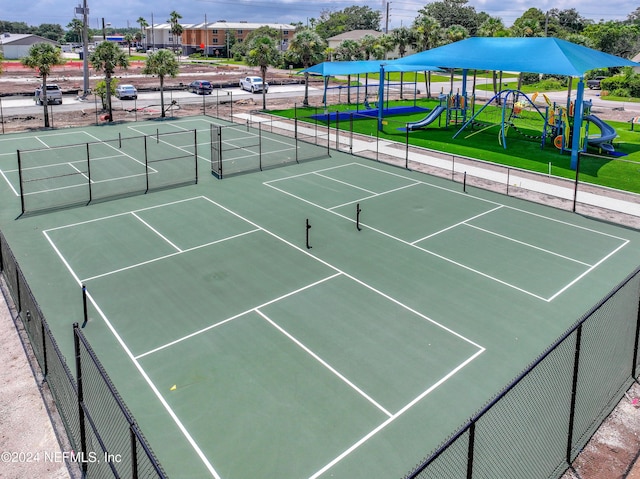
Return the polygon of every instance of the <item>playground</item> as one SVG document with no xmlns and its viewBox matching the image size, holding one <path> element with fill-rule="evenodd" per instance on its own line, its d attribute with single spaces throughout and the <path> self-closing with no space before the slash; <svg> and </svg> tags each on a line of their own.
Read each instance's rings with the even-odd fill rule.
<svg viewBox="0 0 640 479">
<path fill-rule="evenodd" d="M 327 108 L 332 120 L 323 119 L 323 111 L 316 108 L 301 108 L 272 111 L 271 114 L 307 121 L 316 125 L 326 125 L 346 131 L 437 151 L 564 178 L 575 179 L 576 171 L 571 168 L 570 147 L 565 142 L 570 136 L 564 134 L 568 111 L 563 107 L 550 108 L 543 95 L 538 95 L 533 105 L 529 101 L 533 96 L 521 95 L 517 101 L 521 104 L 513 107 L 514 93 L 508 93 L 509 104 L 496 105 L 494 101 L 488 106 L 486 99 L 469 107 L 467 112 L 445 106 L 452 100 L 417 98 L 403 101 L 391 100 L 385 104 L 385 113 L 401 111 L 402 107 L 415 109 L 413 113 L 385 115 L 381 132 L 374 113 L 355 112 L 356 105 L 333 105 Z M 590 115 L 591 121 L 584 121 L 583 136 L 588 134 L 587 155 L 581 155 L 580 181 L 636 193 L 640 193 L 640 177 L 638 173 L 640 158 L 640 136 L 637 128 L 632 132 L 629 122 L 604 121 L 597 115 Z M 614 130 L 617 136 L 610 142 L 615 150 L 612 154 L 599 148 L 597 142 L 605 138 L 596 122 L 601 122 L 604 128 Z"/>
</svg>

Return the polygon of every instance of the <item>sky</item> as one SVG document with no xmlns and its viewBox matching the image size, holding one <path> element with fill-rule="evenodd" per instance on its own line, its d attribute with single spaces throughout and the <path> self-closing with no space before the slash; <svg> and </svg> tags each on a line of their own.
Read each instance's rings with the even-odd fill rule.
<svg viewBox="0 0 640 479">
<path fill-rule="evenodd" d="M 151 24 L 152 15 L 154 23 L 164 23 L 175 9 L 182 17 L 181 24 L 204 22 L 205 14 L 208 22 L 219 20 L 273 23 L 284 23 L 301 22 L 305 25 L 311 18 L 319 18 L 323 10 L 337 11 L 352 5 L 367 6 L 383 13 L 382 28 L 385 23 L 386 4 L 384 0 L 319 0 L 192 0 L 185 2 L 169 0 L 86 0 L 90 11 L 89 22 L 91 28 L 101 28 L 102 18 L 114 27 L 138 27 L 136 20 L 141 17 Z M 529 8 L 536 7 L 543 11 L 554 8 L 562 10 L 574 8 L 584 17 L 598 21 L 623 20 L 638 7 L 637 0 L 609 0 L 603 4 L 601 0 L 512 0 L 469 0 L 467 5 L 475 7 L 477 12 L 483 11 L 500 18 L 508 27 Z M 11 0 L 0 0 L 0 20 L 26 23 L 33 26 L 43 23 L 59 24 L 64 28 L 74 17 L 75 7 L 81 5 L 84 0 L 31 0 L 12 11 L 7 7 Z M 417 15 L 417 11 L 430 2 L 411 0 L 391 0 L 389 4 L 389 29 L 401 26 L 410 26 Z"/>
</svg>

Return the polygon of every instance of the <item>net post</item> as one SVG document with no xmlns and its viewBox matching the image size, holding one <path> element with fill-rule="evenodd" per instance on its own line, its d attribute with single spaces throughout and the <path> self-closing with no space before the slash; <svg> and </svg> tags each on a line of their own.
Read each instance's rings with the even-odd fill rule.
<svg viewBox="0 0 640 479">
<path fill-rule="evenodd" d="M 19 184 L 20 191 L 21 209 L 21 214 L 25 214 L 25 200 L 23 188 L 22 162 L 20 150 L 18 148 L 17 153 L 18 168 Z"/>
<path fill-rule="evenodd" d="M 88 313 L 87 294 L 87 290 L 86 285 L 83 284 L 82 287 L 83 309 L 83 323 L 82 327 L 86 326 L 88 322 Z"/>
<path fill-rule="evenodd" d="M 86 143 L 86 147 L 87 169 L 87 178 L 89 194 L 88 204 L 92 202 L 92 188 L 91 179 L 90 154 L 90 150 L 89 143 Z"/>
<path fill-rule="evenodd" d="M 121 132 L 118 132 L 118 137 L 119 149 L 123 148 L 122 147 L 122 143 Z"/>
<path fill-rule="evenodd" d="M 297 164 L 299 164 L 299 151 L 298 126 L 298 120 L 297 115 L 294 119 L 294 131 L 295 151 L 295 159 Z"/>
<path fill-rule="evenodd" d="M 262 123 L 258 123 L 258 146 L 259 152 L 258 150 L 259 156 L 259 166 L 261 172 L 262 170 L 262 127 L 261 129 Z"/>
<path fill-rule="evenodd" d="M 312 247 L 309 242 L 309 230 L 311 229 L 311 225 L 309 223 L 309 219 L 306 219 L 306 247 L 307 249 L 311 249 Z"/>
<path fill-rule="evenodd" d="M 157 127 L 156 132 L 156 143 L 159 143 L 159 130 Z"/>
<path fill-rule="evenodd" d="M 86 424 L 83 406 L 83 382 L 80 349 L 80 343 L 78 333 L 78 322 L 74 323 L 73 322 L 74 345 L 76 372 L 77 395 L 79 424 L 80 430 L 80 446 L 82 457 L 87 457 Z M 83 473 L 83 477 L 86 477 L 88 465 L 87 461 L 82 461 L 81 465 Z"/>
<path fill-rule="evenodd" d="M 466 193 L 466 185 L 467 173 L 468 172 L 464 171 L 463 178 L 463 192 Z"/>
<path fill-rule="evenodd" d="M 197 129 L 194 129 L 194 155 L 195 175 L 195 184 L 198 184 L 198 157 L 197 144 L 198 146 L 197 137 Z"/>
<path fill-rule="evenodd" d="M 149 173 L 148 158 L 147 137 L 148 136 L 144 136 L 144 152 L 145 170 L 146 186 L 145 195 L 149 190 Z"/>
<path fill-rule="evenodd" d="M 358 231 L 361 231 L 360 222 L 360 215 L 361 211 L 362 211 L 360 207 L 360 203 L 357 203 L 356 206 L 356 227 Z"/>
</svg>

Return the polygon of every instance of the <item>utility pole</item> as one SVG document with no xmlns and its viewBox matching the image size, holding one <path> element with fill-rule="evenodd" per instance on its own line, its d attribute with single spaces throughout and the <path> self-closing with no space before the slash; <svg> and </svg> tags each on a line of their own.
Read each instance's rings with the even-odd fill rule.
<svg viewBox="0 0 640 479">
<path fill-rule="evenodd" d="M 386 11 L 385 30 L 385 34 L 388 34 L 389 20 L 389 8 L 390 2 L 386 2 Z"/>
<path fill-rule="evenodd" d="M 77 13 L 79 9 L 82 11 L 83 21 L 82 40 L 83 46 L 83 92 L 80 98 L 85 99 L 89 94 L 89 79 L 88 56 L 88 16 L 89 10 L 87 4 L 87 0 L 83 0 L 83 6 L 76 9 Z"/>
</svg>

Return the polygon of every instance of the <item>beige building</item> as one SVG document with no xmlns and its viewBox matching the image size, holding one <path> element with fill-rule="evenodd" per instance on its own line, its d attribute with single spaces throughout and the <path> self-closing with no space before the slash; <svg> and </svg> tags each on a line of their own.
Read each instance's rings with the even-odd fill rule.
<svg viewBox="0 0 640 479">
<path fill-rule="evenodd" d="M 183 32 L 180 38 L 174 39 L 171 30 L 170 24 L 166 23 L 153 25 L 146 29 L 146 43 L 142 42 L 149 48 L 173 48 L 175 44 L 185 56 L 201 50 L 211 56 L 226 56 L 229 36 L 233 35 L 237 41 L 243 41 L 250 32 L 265 26 L 275 29 L 279 32 L 279 47 L 282 51 L 286 50 L 295 33 L 295 26 L 288 24 L 239 22 L 216 21 L 196 24 L 181 24 Z"/>
</svg>

